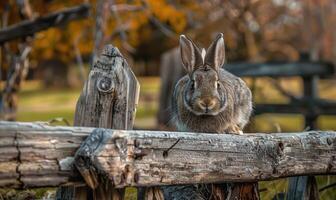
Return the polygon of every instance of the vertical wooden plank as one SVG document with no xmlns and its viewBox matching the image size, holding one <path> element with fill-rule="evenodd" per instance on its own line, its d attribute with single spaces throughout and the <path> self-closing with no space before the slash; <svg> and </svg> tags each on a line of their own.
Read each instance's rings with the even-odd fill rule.
<svg viewBox="0 0 336 200">
<path fill-rule="evenodd" d="M 306 195 L 306 198 L 310 200 L 319 200 L 319 191 L 317 183 L 315 176 L 308 176 Z"/>
<path fill-rule="evenodd" d="M 77 104 L 74 123 L 75 126 L 82 126 L 108 128 L 119 129 L 132 129 L 137 105 L 140 87 L 136 78 L 125 60 L 117 48 L 116 48 L 111 45 L 107 45 L 98 60 L 94 63 Z"/>
<path fill-rule="evenodd" d="M 77 105 L 74 125 L 79 126 L 86 126 L 119 129 L 132 129 L 139 95 L 139 83 L 125 60 L 117 48 L 107 44 L 99 58 L 94 64 Z M 109 183 L 107 187 L 103 184 L 98 187 L 94 193 L 95 199 L 123 199 L 123 190 L 115 190 Z"/>
<path fill-rule="evenodd" d="M 117 129 L 132 129 L 135 116 L 136 108 L 138 101 L 140 87 L 137 80 L 126 61 L 117 48 L 110 45 L 106 45 L 99 58 L 94 63 L 89 74 L 88 79 L 85 84 L 77 103 L 76 108 L 74 123 L 75 126 L 95 127 Z M 90 199 L 109 200 L 111 199 L 116 200 L 123 199 L 124 189 L 117 190 L 113 188 L 112 184 L 104 182 L 107 180 L 100 180 L 101 182 L 97 189 L 93 191 L 93 196 L 78 194 L 88 190 L 88 188 L 84 189 L 77 188 L 74 192 L 77 199 Z"/>
<path fill-rule="evenodd" d="M 175 48 L 163 54 L 161 58 L 160 74 L 161 82 L 160 94 L 159 109 L 157 117 L 159 129 L 164 130 L 173 128 L 170 126 L 171 114 L 171 98 L 173 95 L 174 88 L 178 80 L 185 74 L 184 69 L 182 65 L 180 53 L 179 48 Z"/>
<path fill-rule="evenodd" d="M 227 198 L 229 200 L 234 200 L 238 199 L 243 200 L 258 200 L 260 199 L 258 189 L 258 183 L 256 182 L 254 183 L 236 183 L 232 184 L 232 186 L 229 190 L 229 192 Z"/>
<path fill-rule="evenodd" d="M 300 176 L 294 177 L 289 178 L 289 183 L 287 197 L 286 199 L 291 200 L 308 200 L 319 199 L 319 196 L 316 181 L 314 176 Z M 313 76 L 311 77 L 302 77 L 303 83 L 303 98 L 307 101 L 305 106 L 307 106 L 308 113 L 304 113 L 305 121 L 305 129 L 314 130 L 318 129 L 317 122 L 318 114 L 313 100 L 318 97 L 318 90 L 317 86 L 318 82 L 318 76 Z"/>
<path fill-rule="evenodd" d="M 57 200 L 61 200 L 65 199 L 66 200 L 70 200 L 74 199 L 74 187 L 72 186 L 63 186 L 59 188 L 58 188 L 55 199 Z"/>
<path fill-rule="evenodd" d="M 289 178 L 289 182 L 288 191 L 286 199 L 289 200 L 318 200 L 319 198 L 319 191 L 318 189 L 316 180 L 314 176 L 301 176 L 299 177 L 293 177 Z"/>
<path fill-rule="evenodd" d="M 300 176 L 294 177 L 289 178 L 288 192 L 286 198 L 286 199 L 291 200 L 308 200 L 319 199 L 319 195 L 316 180 L 314 176 Z M 306 101 L 306 104 L 308 112 L 304 114 L 305 120 L 305 129 L 314 130 L 318 129 L 317 124 L 318 115 L 316 106 L 314 104 L 314 100 L 318 98 L 318 76 L 309 76 L 307 77 L 302 77 L 303 83 L 303 97 Z M 309 61 L 314 60 L 313 52 L 310 52 L 310 55 L 306 54 L 302 54 L 300 60 L 303 61 Z M 315 60 L 318 58 L 316 56 Z"/>
<path fill-rule="evenodd" d="M 314 77 L 303 77 L 303 94 L 304 98 L 308 101 L 306 107 L 307 105 L 309 113 L 305 113 L 305 128 L 309 127 L 309 130 L 316 130 L 317 128 L 317 120 L 318 116 L 316 108 L 313 100 L 317 98 L 318 96 L 318 90 L 317 86 L 318 82 L 318 77 L 316 76 L 312 76 Z"/>
<path fill-rule="evenodd" d="M 74 187 L 74 191 L 73 193 L 72 191 L 73 195 L 71 198 L 78 200 L 85 199 L 91 199 L 90 197 L 93 195 L 92 192 L 89 187 L 85 186 L 76 186 L 78 187 Z"/>
</svg>

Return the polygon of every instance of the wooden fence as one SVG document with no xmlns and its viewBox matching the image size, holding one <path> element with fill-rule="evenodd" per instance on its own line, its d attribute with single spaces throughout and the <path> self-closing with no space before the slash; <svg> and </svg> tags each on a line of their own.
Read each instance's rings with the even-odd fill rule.
<svg viewBox="0 0 336 200">
<path fill-rule="evenodd" d="M 146 187 L 143 198 L 152 199 L 162 199 L 163 195 L 156 186 L 163 186 L 179 184 L 214 183 L 229 182 L 248 182 L 254 192 L 258 181 L 303 175 L 311 175 L 304 182 L 312 191 L 316 191 L 316 183 L 313 175 L 336 174 L 336 131 L 314 131 L 297 133 L 233 135 L 155 131 L 136 131 L 132 130 L 139 93 L 139 83 L 125 60 L 117 49 L 108 45 L 93 65 L 76 107 L 74 125 L 79 127 L 53 127 L 43 123 L 0 122 L 0 187 L 7 187 L 21 189 L 33 187 L 60 186 L 56 199 L 123 199 L 125 186 Z M 240 63 L 224 65 L 227 70 L 238 76 L 259 77 L 279 77 L 300 76 L 304 82 L 303 97 L 292 97 L 290 104 L 256 104 L 255 114 L 274 112 L 279 113 L 304 113 L 306 125 L 312 129 L 316 128 L 316 119 L 321 114 L 336 115 L 336 103 L 317 98 L 317 79 L 334 75 L 334 67 L 327 63 L 301 60 L 294 63 L 281 62 L 275 63 Z M 24 38 L 40 31 L 88 16 L 90 7 L 87 3 L 82 5 L 17 24 L 0 30 L 0 44 L 18 38 Z M 167 124 L 169 118 L 169 102 L 175 83 L 183 74 L 178 52 L 174 49 L 171 54 L 163 56 L 161 70 L 162 84 L 160 102 L 159 123 Z M 318 193 L 314 192 L 302 195 L 305 191 L 297 192 L 295 187 L 290 187 L 288 199 L 295 199 L 318 198 Z M 230 189 L 231 199 L 242 199 L 247 195 L 249 200 L 259 198 L 248 193 L 252 190 L 242 190 L 235 193 L 234 187 Z M 302 179 L 296 179 L 289 184 L 296 184 Z M 237 188 L 244 188 L 239 184 Z"/>
<path fill-rule="evenodd" d="M 24 188 L 31 187 L 60 186 L 64 184 L 78 184 L 83 181 L 73 166 L 75 152 L 87 137 L 89 135 L 94 136 L 98 142 L 95 146 L 90 147 L 94 150 L 84 158 L 77 157 L 77 160 L 88 159 L 97 172 L 108 177 L 116 188 L 122 188 L 128 186 L 147 186 L 224 182 L 246 182 L 268 180 L 292 176 L 332 174 L 336 174 L 336 131 L 324 132 L 314 131 L 297 133 L 232 135 L 153 131 L 121 130 L 99 129 L 80 127 L 54 127 L 39 123 L 3 122 L 0 125 L 1 152 L 0 157 L 0 187 Z"/>
<path fill-rule="evenodd" d="M 131 186 L 140 187 L 140 191 L 144 190 L 144 196 L 139 195 L 139 199 L 163 199 L 163 195 L 158 186 L 184 184 L 234 182 L 248 182 L 253 191 L 257 191 L 257 181 L 264 180 L 269 180 L 285 177 L 303 175 L 317 175 L 336 174 L 336 132 L 330 131 L 314 131 L 298 133 L 234 135 L 156 131 L 141 131 L 132 129 L 139 92 L 139 84 L 127 63 L 118 50 L 118 49 L 108 44 L 93 65 L 90 73 L 77 104 L 75 116 L 75 127 L 54 127 L 41 123 L 0 122 L 0 187 L 22 188 L 52 186 L 62 186 L 57 193 L 57 199 L 124 199 L 124 187 Z M 233 186 L 228 194 L 235 194 L 228 199 L 241 198 L 245 194 L 250 199 L 259 199 L 258 194 L 254 196 L 250 194 L 250 190 L 239 190 L 236 194 Z M 309 187 L 317 186 L 309 183 Z M 243 186 L 236 184 L 241 189 Z M 84 183 L 91 187 L 86 187 Z M 318 194 L 313 197 L 317 198 Z"/>
<path fill-rule="evenodd" d="M 253 134 L 243 135 L 213 134 L 156 131 L 118 130 L 94 128 L 50 126 L 42 123 L 33 123 L 11 122 L 1 121 L 0 126 L 0 187 L 23 188 L 68 185 L 72 184 L 77 185 L 82 184 L 83 180 L 74 166 L 75 161 L 79 170 L 86 180 L 99 180 L 99 176 L 108 177 L 115 188 L 123 188 L 129 186 L 146 187 L 164 185 L 229 182 L 250 182 L 302 175 L 317 175 L 336 174 L 336 131 L 313 131 L 298 133 Z M 91 181 L 91 187 L 95 187 L 101 183 Z M 85 153 L 81 152 L 85 148 Z"/>
<path fill-rule="evenodd" d="M 149 186 L 225 182 L 249 182 L 267 180 L 300 175 L 320 175 L 336 173 L 336 131 L 313 131 L 297 133 L 283 133 L 265 134 L 259 133 L 244 135 L 216 134 L 177 132 L 129 130 L 119 130 L 83 127 L 73 127 L 51 126 L 41 123 L 29 123 L 0 121 L 0 187 L 7 187 L 20 188 L 50 186 L 59 186 L 63 184 L 73 184 L 81 180 L 78 173 L 72 168 L 76 151 L 77 162 L 83 159 L 97 169 L 96 173 L 105 173 L 113 183 L 114 187 L 121 188 L 128 186 Z M 90 149 L 89 153 L 85 155 L 78 153 L 78 148 L 89 141 L 86 137 L 90 135 L 96 139 L 95 145 L 87 145 Z"/>
<path fill-rule="evenodd" d="M 255 104 L 254 109 L 254 115 L 257 115 L 267 113 L 278 113 L 301 114 L 305 116 L 305 126 L 312 130 L 317 129 L 317 119 L 319 115 L 336 115 L 336 102 L 328 100 L 320 99 L 318 96 L 318 80 L 321 78 L 329 78 L 335 76 L 335 68 L 331 63 L 325 62 L 313 62 L 303 56 L 298 62 L 277 62 L 255 63 L 228 63 L 223 66 L 225 69 L 237 76 L 254 78 L 263 77 L 277 78 L 286 77 L 300 77 L 303 82 L 303 87 L 302 96 L 299 97 L 291 95 L 283 91 L 285 89 L 279 88 L 283 94 L 289 97 L 290 102 L 286 104 Z M 158 121 L 161 127 L 165 127 L 170 126 L 169 122 L 171 118 L 170 103 L 169 98 L 173 93 L 174 86 L 179 79 L 186 74 L 182 65 L 179 52 L 179 49 L 176 48 L 164 54 L 161 59 L 161 84 L 160 103 L 158 117 Z"/>
</svg>

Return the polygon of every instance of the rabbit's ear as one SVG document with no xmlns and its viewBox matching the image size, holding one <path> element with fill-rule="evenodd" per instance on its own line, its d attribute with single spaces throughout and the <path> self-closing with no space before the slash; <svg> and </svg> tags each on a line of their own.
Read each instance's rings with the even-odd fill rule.
<svg viewBox="0 0 336 200">
<path fill-rule="evenodd" d="M 210 46 L 207 51 L 205 58 L 205 64 L 211 67 L 217 71 L 221 68 L 225 61 L 225 50 L 223 34 L 222 33 L 218 34 L 218 35 L 215 40 Z"/>
<path fill-rule="evenodd" d="M 189 73 L 193 72 L 196 68 L 202 66 L 203 64 L 203 59 L 200 51 L 198 47 L 188 38 L 184 35 L 181 35 L 180 38 L 180 49 L 182 61 L 183 64 L 188 73 Z"/>
</svg>

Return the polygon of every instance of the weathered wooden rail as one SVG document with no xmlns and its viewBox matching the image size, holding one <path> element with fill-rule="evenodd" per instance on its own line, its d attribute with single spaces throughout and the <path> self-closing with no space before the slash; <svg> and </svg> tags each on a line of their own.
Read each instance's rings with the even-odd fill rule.
<svg viewBox="0 0 336 200">
<path fill-rule="evenodd" d="M 291 62 L 277 62 L 255 63 L 249 63 L 245 62 L 237 63 L 229 63 L 224 65 L 223 67 L 232 73 L 238 76 L 243 77 L 289 77 L 298 76 L 303 77 L 316 76 L 329 77 L 335 73 L 334 67 L 331 63 L 323 62 L 315 62 L 304 60 L 303 61 Z"/>
<path fill-rule="evenodd" d="M 105 171 L 115 187 L 120 188 L 127 186 L 145 186 L 227 182 L 246 182 L 268 180 L 291 176 L 323 174 L 336 174 L 336 131 L 313 131 L 298 133 L 257 134 L 239 135 L 152 131 L 128 130 L 96 129 L 85 127 L 72 127 L 50 126 L 40 123 L 29 123 L 0 121 L 0 187 L 23 188 L 29 187 L 56 186 L 67 184 L 74 184 L 82 181 L 78 173 L 73 167 L 74 155 L 78 148 L 88 135 L 93 132 L 100 142 L 94 147 L 90 158 L 97 171 Z"/>
</svg>

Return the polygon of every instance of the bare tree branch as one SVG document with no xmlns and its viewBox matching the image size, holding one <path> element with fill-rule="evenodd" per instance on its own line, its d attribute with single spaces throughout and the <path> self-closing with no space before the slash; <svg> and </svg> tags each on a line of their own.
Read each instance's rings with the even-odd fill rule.
<svg viewBox="0 0 336 200">
<path fill-rule="evenodd" d="M 73 44 L 74 49 L 76 58 L 80 73 L 81 80 L 84 82 L 85 80 L 85 71 L 83 62 L 82 58 L 78 45 L 79 42 L 81 37 L 82 37 L 82 33 L 80 33 L 80 35 L 74 39 Z"/>
<path fill-rule="evenodd" d="M 168 37 L 175 38 L 176 34 L 175 32 L 170 29 L 170 28 L 163 24 L 155 17 L 151 11 L 150 12 L 149 6 L 146 0 L 143 0 L 141 1 L 146 9 L 145 10 L 147 13 L 149 17 L 150 22 L 154 24 L 160 31 Z"/>
<path fill-rule="evenodd" d="M 117 11 L 120 12 L 130 12 L 143 11 L 145 8 L 141 6 L 134 5 L 122 4 L 115 4 L 110 6 L 111 10 Z"/>
<path fill-rule="evenodd" d="M 121 38 L 123 47 L 128 51 L 134 53 L 136 51 L 135 48 L 132 47 L 127 41 L 127 35 L 125 31 L 125 29 L 120 29 L 119 33 Z M 116 8 L 116 7 L 111 6 L 111 10 L 115 18 L 117 23 L 117 27 L 122 26 L 123 23 L 120 17 L 117 9 Z M 113 0 L 112 2 L 114 2 Z"/>
<path fill-rule="evenodd" d="M 97 1 L 96 14 L 96 20 L 94 36 L 95 40 L 94 44 L 93 57 L 93 63 L 94 63 L 100 50 L 101 50 L 104 45 L 105 39 L 104 41 L 106 25 L 106 20 L 108 19 L 109 15 L 108 9 L 111 2 L 111 0 L 106 1 L 104 0 L 99 0 Z"/>
<path fill-rule="evenodd" d="M 67 9 L 58 12 L 52 13 L 46 16 L 40 17 L 33 20 L 26 20 L 19 23 L 0 30 L 0 44 L 14 39 L 26 37 L 32 35 L 37 32 L 66 23 L 72 20 L 80 19 L 88 16 L 90 6 L 87 4 L 82 4 L 82 5 Z"/>
</svg>

